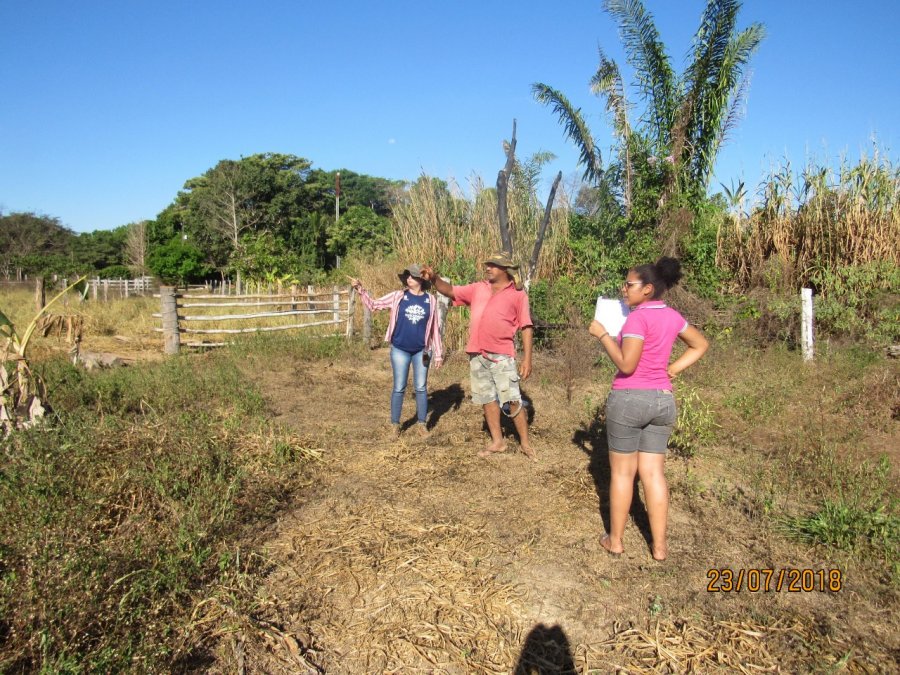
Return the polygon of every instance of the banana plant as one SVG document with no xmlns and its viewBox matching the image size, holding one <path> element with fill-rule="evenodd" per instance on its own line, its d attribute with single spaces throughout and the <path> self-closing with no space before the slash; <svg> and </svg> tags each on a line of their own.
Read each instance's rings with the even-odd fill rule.
<svg viewBox="0 0 900 675">
<path fill-rule="evenodd" d="M 27 358 L 28 345 L 40 319 L 51 306 L 77 285 L 85 280 L 87 276 L 83 276 L 67 287 L 53 298 L 35 315 L 21 335 L 17 332 L 13 322 L 0 310 L 0 336 L 7 338 L 0 365 L 0 431 L 5 437 L 15 428 L 28 428 L 38 423 L 46 411 L 46 389 L 41 378 L 30 369 Z M 15 361 L 15 367 L 11 373 L 6 369 L 6 363 L 10 358 Z"/>
</svg>

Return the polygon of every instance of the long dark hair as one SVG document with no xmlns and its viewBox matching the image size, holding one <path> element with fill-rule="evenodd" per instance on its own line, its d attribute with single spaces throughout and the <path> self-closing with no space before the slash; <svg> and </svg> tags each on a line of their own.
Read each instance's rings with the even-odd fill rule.
<svg viewBox="0 0 900 675">
<path fill-rule="evenodd" d="M 678 284 L 683 275 L 681 269 L 681 264 L 677 259 L 669 257 L 662 257 L 655 263 L 636 266 L 631 271 L 645 284 L 653 284 L 654 292 L 650 299 L 660 299 L 666 291 Z"/>
</svg>

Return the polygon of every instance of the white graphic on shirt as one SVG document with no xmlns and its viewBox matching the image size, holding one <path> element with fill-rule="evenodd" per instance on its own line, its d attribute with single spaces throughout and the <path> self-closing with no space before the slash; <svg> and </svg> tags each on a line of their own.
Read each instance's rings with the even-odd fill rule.
<svg viewBox="0 0 900 675">
<path fill-rule="evenodd" d="M 409 304 L 405 310 L 405 317 L 410 323 L 414 325 L 416 324 L 425 317 L 425 309 L 421 305 L 415 304 Z"/>
</svg>

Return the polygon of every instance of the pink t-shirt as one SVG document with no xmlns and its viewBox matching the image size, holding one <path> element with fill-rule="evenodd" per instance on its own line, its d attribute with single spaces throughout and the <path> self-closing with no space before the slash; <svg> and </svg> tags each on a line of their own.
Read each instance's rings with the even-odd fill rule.
<svg viewBox="0 0 900 675">
<path fill-rule="evenodd" d="M 641 355 L 635 370 L 630 376 L 618 372 L 614 378 L 611 389 L 642 389 L 671 390 L 672 386 L 667 371 L 673 345 L 679 334 L 687 328 L 688 323 L 680 313 L 659 301 L 649 300 L 632 309 L 626 319 L 619 336 L 619 344 L 626 337 L 638 338 L 644 341 Z"/>
<path fill-rule="evenodd" d="M 512 282 L 498 293 L 493 293 L 490 282 L 485 280 L 462 286 L 453 286 L 454 306 L 467 305 L 471 308 L 471 318 L 469 328 L 469 337 L 465 350 L 469 354 L 492 353 L 515 356 L 515 349 L 513 340 L 516 330 L 532 325 L 527 293 L 517 290 Z"/>
</svg>

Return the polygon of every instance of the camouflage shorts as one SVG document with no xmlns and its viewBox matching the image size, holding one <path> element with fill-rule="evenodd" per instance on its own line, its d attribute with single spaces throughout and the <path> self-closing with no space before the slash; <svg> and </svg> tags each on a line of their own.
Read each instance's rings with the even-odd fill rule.
<svg viewBox="0 0 900 675">
<path fill-rule="evenodd" d="M 521 400 L 521 395 L 519 385 L 519 376 L 514 358 L 507 355 L 489 353 L 486 357 L 482 355 L 470 355 L 470 380 L 473 402 L 482 405 L 497 400 L 500 405 Z"/>
</svg>

